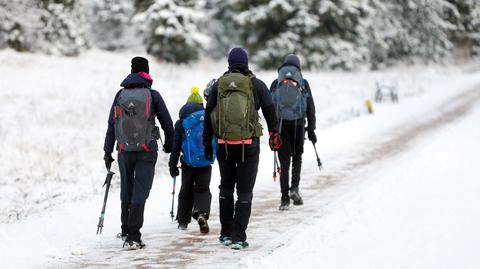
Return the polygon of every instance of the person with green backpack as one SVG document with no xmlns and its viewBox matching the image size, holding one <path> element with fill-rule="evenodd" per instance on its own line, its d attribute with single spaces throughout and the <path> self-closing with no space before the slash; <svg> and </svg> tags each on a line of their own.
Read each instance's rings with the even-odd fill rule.
<svg viewBox="0 0 480 269">
<path fill-rule="evenodd" d="M 213 162 L 205 159 L 203 140 L 202 138 L 204 126 L 204 113 L 203 100 L 199 93 L 199 88 L 195 86 L 192 88 L 186 104 L 180 110 L 179 115 L 179 119 L 175 124 L 175 134 L 172 151 L 169 161 L 170 175 L 174 178 L 179 175 L 179 170 L 177 166 L 179 159 L 181 160 L 182 183 L 178 198 L 177 220 L 179 229 L 186 230 L 190 222 L 192 217 L 197 220 L 201 233 L 209 233 L 208 219 L 210 212 L 211 200 L 212 196 L 210 192 L 211 166 Z M 212 142 L 215 149 L 215 141 L 211 139 Z"/>
<path fill-rule="evenodd" d="M 259 121 L 258 110 L 261 108 L 270 133 L 269 143 L 272 150 L 277 150 L 281 144 L 280 137 L 277 132 L 277 122 L 275 107 L 266 85 L 249 70 L 247 52 L 241 48 L 233 48 L 228 55 L 228 70 L 213 84 L 209 93 L 205 113 L 205 126 L 203 134 L 203 140 L 205 144 L 205 155 L 207 159 L 213 160 L 213 148 L 211 144 L 204 141 L 211 141 L 215 134 L 217 141 L 217 158 L 221 176 L 219 200 L 221 229 L 219 241 L 234 249 L 240 249 L 248 247 L 246 231 L 251 213 L 253 190 L 258 169 L 260 148 L 260 137 L 262 133 L 262 127 Z M 235 188 L 237 193 L 237 201 L 233 201 Z"/>
</svg>

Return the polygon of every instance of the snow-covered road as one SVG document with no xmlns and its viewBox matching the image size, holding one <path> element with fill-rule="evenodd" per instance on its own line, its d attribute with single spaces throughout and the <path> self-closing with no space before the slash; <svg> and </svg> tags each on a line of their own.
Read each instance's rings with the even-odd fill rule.
<svg viewBox="0 0 480 269">
<path fill-rule="evenodd" d="M 210 235 L 200 235 L 195 224 L 191 224 L 188 231 L 179 231 L 170 220 L 171 182 L 166 165 L 168 155 L 160 153 L 153 188 L 147 203 L 143 231 L 147 248 L 137 252 L 121 251 L 121 242 L 114 238 L 119 228 L 119 177 L 115 175 L 108 203 L 104 230 L 101 236 L 95 235 L 103 193 L 100 187 L 104 179 L 102 143 L 105 130 L 105 120 L 112 97 L 129 66 L 130 55 L 91 52 L 79 58 L 61 58 L 1 51 L 0 97 L 6 102 L 0 108 L 0 138 L 7 146 L 0 156 L 0 254 L 4 268 L 77 268 L 81 267 L 106 268 L 198 268 L 289 267 L 301 265 L 307 268 L 342 268 L 363 267 L 378 268 L 399 267 L 438 268 L 443 257 L 462 259 L 461 268 L 480 267 L 480 262 L 470 256 L 473 242 L 479 242 L 478 233 L 471 228 L 477 224 L 478 209 L 469 206 L 479 204 L 478 183 L 473 179 L 480 178 L 474 166 L 478 161 L 478 106 L 480 75 L 478 71 L 464 72 L 465 68 L 444 69 L 412 67 L 406 69 L 352 73 L 305 73 L 315 91 L 319 142 L 317 146 L 325 167 L 325 171 L 318 172 L 313 148 L 307 142 L 304 154 L 301 187 L 306 206 L 292 208 L 289 212 L 278 212 L 280 196 L 278 182 L 272 180 L 272 155 L 263 136 L 260 168 L 254 192 L 252 219 L 248 231 L 251 247 L 243 251 L 233 251 L 218 244 L 218 167 L 214 166 L 211 187 L 213 197 Z M 155 85 L 164 97 L 174 119 L 185 100 L 191 85 L 202 85 L 223 71 L 224 63 L 200 63 L 195 66 L 176 66 L 151 62 Z M 367 115 L 363 102 L 372 95 L 376 80 L 391 82 L 399 87 L 400 104 L 375 104 L 375 115 Z M 259 72 L 258 76 L 268 82 L 276 76 L 274 72 Z M 440 181 L 435 178 L 445 174 L 450 178 Z M 19 74 L 29 79 L 19 84 Z M 441 236 L 448 226 L 453 227 L 451 232 Z M 430 140 L 439 142 L 432 147 Z M 345 254 L 352 257 L 349 263 Z"/>
<path fill-rule="evenodd" d="M 369 148 L 351 152 L 351 160 L 322 173 L 313 173 L 304 177 L 304 198 L 307 204 L 302 207 L 295 207 L 288 212 L 279 212 L 276 190 L 261 190 L 255 193 L 254 208 L 248 232 L 251 248 L 238 253 L 222 246 L 217 242 L 219 224 L 213 222 L 210 235 L 199 235 L 195 228 L 185 233 L 174 229 L 176 225 L 159 226 L 145 233 L 144 240 L 150 244 L 145 250 L 135 252 L 119 251 L 119 242 L 112 239 L 105 239 L 92 249 L 82 251 L 70 258 L 51 263 L 50 267 L 98 267 L 183 268 L 245 268 L 288 268 L 301 265 L 301 268 L 314 268 L 323 264 L 328 268 L 450 268 L 461 263 L 462 268 L 473 268 L 480 265 L 480 259 L 476 257 L 475 250 L 480 238 L 474 227 L 480 227 L 479 209 L 475 206 L 480 200 L 480 175 L 475 166 L 479 159 L 476 154 L 480 149 L 480 127 L 477 123 L 480 118 L 480 91 L 476 86 L 432 107 L 427 115 L 416 115 L 378 137 L 372 137 L 377 143 L 366 142 Z"/>
</svg>

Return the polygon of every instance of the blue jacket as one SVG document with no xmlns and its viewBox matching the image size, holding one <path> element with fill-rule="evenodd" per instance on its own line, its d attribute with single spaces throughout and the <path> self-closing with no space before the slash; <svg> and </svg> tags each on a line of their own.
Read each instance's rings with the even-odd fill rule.
<svg viewBox="0 0 480 269">
<path fill-rule="evenodd" d="M 184 132 L 183 124 L 183 120 L 189 115 L 197 111 L 204 109 L 202 104 L 194 103 L 187 103 L 180 109 L 179 114 L 179 120 L 176 121 L 175 126 L 175 132 L 173 146 L 169 161 L 169 165 L 174 165 L 176 166 L 179 160 L 182 144 Z"/>
<path fill-rule="evenodd" d="M 173 122 L 162 97 L 156 90 L 151 89 L 151 81 L 148 80 L 136 73 L 132 73 L 125 78 L 121 84 L 121 87 L 128 89 L 135 88 L 149 88 L 152 98 L 152 113 L 157 117 L 164 132 L 165 139 L 165 143 L 164 147 L 165 151 L 170 151 L 172 147 L 174 134 Z M 121 90 L 116 93 L 109 115 L 107 132 L 105 136 L 104 149 L 105 153 L 109 153 L 113 152 L 114 146 L 116 141 L 114 127 L 114 108 L 117 104 L 117 98 Z M 148 147 L 150 151 L 158 151 L 158 145 L 156 140 L 154 140 L 149 143 Z"/>
</svg>

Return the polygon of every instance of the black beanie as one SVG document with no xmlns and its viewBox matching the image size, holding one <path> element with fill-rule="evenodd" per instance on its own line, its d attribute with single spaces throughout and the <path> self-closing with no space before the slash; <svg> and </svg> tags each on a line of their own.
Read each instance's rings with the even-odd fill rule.
<svg viewBox="0 0 480 269">
<path fill-rule="evenodd" d="M 300 60 L 298 56 L 294 54 L 288 54 L 284 59 L 284 65 L 291 65 L 295 66 L 300 69 Z"/>
<path fill-rule="evenodd" d="M 145 58 L 137 56 L 137 57 L 132 58 L 131 63 L 131 73 L 137 73 L 142 72 L 149 73 L 149 67 L 148 60 Z"/>
<path fill-rule="evenodd" d="M 244 49 L 240 48 L 233 48 L 229 53 L 228 58 L 228 62 L 229 66 L 239 65 L 243 65 L 248 66 L 248 57 L 247 53 Z"/>
</svg>

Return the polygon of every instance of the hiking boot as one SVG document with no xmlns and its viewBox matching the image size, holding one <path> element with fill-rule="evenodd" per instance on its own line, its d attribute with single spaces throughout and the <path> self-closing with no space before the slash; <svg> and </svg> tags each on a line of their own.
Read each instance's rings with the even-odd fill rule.
<svg viewBox="0 0 480 269">
<path fill-rule="evenodd" d="M 183 230 L 187 230 L 188 224 L 189 223 L 179 223 L 178 225 L 178 229 Z"/>
<path fill-rule="evenodd" d="M 204 234 L 209 232 L 209 227 L 207 221 L 207 220 L 204 214 L 199 214 L 198 218 L 197 219 L 199 226 L 201 234 L 202 233 L 204 233 Z"/>
<path fill-rule="evenodd" d="M 248 242 L 244 241 L 237 241 L 239 242 L 232 243 L 230 246 L 231 249 L 239 250 L 247 248 L 249 246 Z"/>
<path fill-rule="evenodd" d="M 127 237 L 127 234 L 123 233 L 118 233 L 116 236 L 116 238 L 121 239 L 123 241 L 125 241 Z"/>
<path fill-rule="evenodd" d="M 288 210 L 290 205 L 290 198 L 287 196 L 282 196 L 280 208 L 279 206 L 279 210 L 284 211 Z"/>
<path fill-rule="evenodd" d="M 293 201 L 293 204 L 296 205 L 303 205 L 303 200 L 299 193 L 298 188 L 299 187 L 295 187 L 290 190 L 290 197 Z"/>
<path fill-rule="evenodd" d="M 123 248 L 127 247 L 128 250 L 135 250 L 144 248 L 146 246 L 141 240 L 137 241 L 131 240 L 125 240 L 124 243 Z"/>
<path fill-rule="evenodd" d="M 219 239 L 220 243 L 221 243 L 226 246 L 230 246 L 232 243 L 231 237 L 227 236 L 220 236 Z"/>
</svg>

